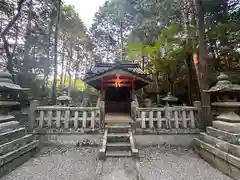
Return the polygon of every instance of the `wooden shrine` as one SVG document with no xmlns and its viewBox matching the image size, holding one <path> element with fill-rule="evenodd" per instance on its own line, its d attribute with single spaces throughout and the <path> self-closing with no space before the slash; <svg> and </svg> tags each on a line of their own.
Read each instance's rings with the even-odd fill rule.
<svg viewBox="0 0 240 180">
<path fill-rule="evenodd" d="M 100 91 L 102 101 L 105 101 L 105 113 L 130 113 L 130 105 L 132 100 L 132 96 L 134 95 L 136 91 L 151 83 L 151 80 L 147 76 L 142 70 L 139 65 L 135 63 L 123 62 L 118 62 L 113 64 L 107 63 L 98 63 L 87 72 L 84 80 L 86 83 Z"/>
</svg>

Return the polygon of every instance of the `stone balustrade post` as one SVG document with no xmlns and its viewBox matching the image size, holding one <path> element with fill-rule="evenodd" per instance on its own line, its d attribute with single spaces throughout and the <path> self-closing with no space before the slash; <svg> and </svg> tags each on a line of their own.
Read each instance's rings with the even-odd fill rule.
<svg viewBox="0 0 240 180">
<path fill-rule="evenodd" d="M 135 101 L 132 101 L 131 104 L 131 116 L 133 120 L 133 129 L 135 133 L 136 130 L 136 122 L 137 118 L 136 105 Z"/>
<path fill-rule="evenodd" d="M 104 129 L 105 117 L 105 102 L 104 101 L 100 101 L 100 129 Z"/>
<path fill-rule="evenodd" d="M 200 101 L 194 101 L 193 104 L 194 106 L 197 110 L 197 125 L 200 129 L 204 128 L 204 123 L 205 125 L 203 115 L 202 106 Z"/>
<path fill-rule="evenodd" d="M 30 105 L 28 117 L 28 124 L 27 131 L 29 132 L 33 132 L 34 127 L 34 123 L 36 119 L 36 109 L 39 105 L 39 101 L 38 100 L 34 100 L 30 102 Z"/>
</svg>

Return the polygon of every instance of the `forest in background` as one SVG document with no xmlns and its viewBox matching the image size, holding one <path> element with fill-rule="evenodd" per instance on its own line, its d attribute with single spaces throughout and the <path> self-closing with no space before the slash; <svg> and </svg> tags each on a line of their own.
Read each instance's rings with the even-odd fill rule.
<svg viewBox="0 0 240 180">
<path fill-rule="evenodd" d="M 92 26 L 88 30 L 74 8 L 66 5 L 60 0 L 0 0 L 0 53 L 1 69 L 6 69 L 13 74 L 15 82 L 22 86 L 31 88 L 32 97 L 51 97 L 52 103 L 56 102 L 57 93 L 63 88 L 76 89 L 86 89 L 80 79 L 84 76 L 84 72 L 96 62 L 114 62 L 121 59 L 121 39 L 123 39 L 124 51 L 123 50 L 124 61 L 131 61 L 138 62 L 146 72 L 150 74 L 153 80 L 152 84 L 145 88 L 143 93 L 145 97 L 149 96 L 158 102 L 160 97 L 168 92 L 179 97 L 191 105 L 194 100 L 202 100 L 207 104 L 209 100 L 199 89 L 206 89 L 214 83 L 219 72 L 226 72 L 234 83 L 240 83 L 239 75 L 240 71 L 240 4 L 238 0 L 138 0 L 107 0 L 103 6 L 96 12 Z M 89 87 L 85 91 L 90 92 Z"/>
</svg>

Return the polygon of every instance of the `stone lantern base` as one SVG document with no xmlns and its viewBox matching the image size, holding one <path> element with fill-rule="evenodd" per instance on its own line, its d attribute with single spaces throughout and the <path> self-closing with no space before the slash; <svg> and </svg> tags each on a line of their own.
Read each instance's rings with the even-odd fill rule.
<svg viewBox="0 0 240 180">
<path fill-rule="evenodd" d="M 240 116 L 234 112 L 235 110 L 240 107 L 240 102 L 236 102 L 236 98 L 232 97 L 233 92 L 240 92 L 240 86 L 232 84 L 231 83 L 226 75 L 222 74 L 218 78 L 218 82 L 216 85 L 206 92 L 210 92 L 217 93 L 222 96 L 220 97 L 218 102 L 212 103 L 212 106 L 216 106 L 220 111 L 221 109 L 220 115 L 217 116 L 215 121 L 213 121 L 213 127 L 207 127 L 206 132 L 200 133 L 200 137 L 194 140 L 195 144 L 195 150 L 201 157 L 221 171 L 234 179 L 239 180 L 240 178 Z"/>
<path fill-rule="evenodd" d="M 240 176 L 240 123 L 233 123 L 221 121 L 214 121 L 212 127 L 207 127 L 206 132 L 200 134 L 199 138 L 194 139 L 195 147 L 195 152 L 199 155 L 210 164 L 225 174 L 231 177 L 236 180 L 239 180 Z"/>
</svg>

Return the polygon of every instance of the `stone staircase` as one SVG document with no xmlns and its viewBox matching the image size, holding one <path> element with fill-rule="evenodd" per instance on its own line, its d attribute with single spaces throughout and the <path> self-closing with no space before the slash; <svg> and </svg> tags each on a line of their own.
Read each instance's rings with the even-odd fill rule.
<svg viewBox="0 0 240 180">
<path fill-rule="evenodd" d="M 213 166 L 215 167 L 224 173 L 235 179 L 240 179 L 240 133 L 238 132 L 234 132 L 234 127 L 233 129 L 232 127 L 233 131 L 226 130 L 226 128 L 222 128 L 218 125 L 220 121 L 216 121 L 214 122 L 213 123 L 213 127 L 207 127 L 207 131 L 200 134 L 200 137 L 195 139 L 195 151 L 205 160 Z"/>
<path fill-rule="evenodd" d="M 20 126 L 19 122 L 13 120 L 15 118 L 9 115 L 7 119 L 6 117 L 8 116 L 0 117 L 0 177 L 8 173 L 17 167 L 22 164 L 35 154 L 39 143 L 38 140 L 35 140 L 33 135 L 29 134 L 26 134 L 26 130 L 25 128 Z"/>
<path fill-rule="evenodd" d="M 124 122 L 110 122 L 106 123 L 102 143 L 102 147 L 100 148 L 99 155 L 99 159 L 103 160 L 107 157 L 138 157 L 138 150 L 135 146 L 135 142 L 133 136 L 132 127 L 130 122 L 126 122 L 122 121 Z"/>
</svg>

